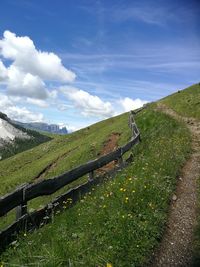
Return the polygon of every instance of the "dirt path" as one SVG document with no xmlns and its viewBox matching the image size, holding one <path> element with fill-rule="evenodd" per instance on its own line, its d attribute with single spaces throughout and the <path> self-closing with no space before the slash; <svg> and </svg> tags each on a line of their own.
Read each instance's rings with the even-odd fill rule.
<svg viewBox="0 0 200 267">
<path fill-rule="evenodd" d="M 192 153 L 182 170 L 181 174 L 178 180 L 176 192 L 172 199 L 166 231 L 160 245 L 159 249 L 155 252 L 152 267 L 156 267 L 191 266 L 193 246 L 193 237 L 194 231 L 197 221 L 197 181 L 200 176 L 200 122 L 191 118 L 182 117 L 174 112 L 174 111 L 163 105 L 159 105 L 158 109 L 170 115 L 176 119 L 184 121 L 191 132 L 192 138 Z"/>
</svg>

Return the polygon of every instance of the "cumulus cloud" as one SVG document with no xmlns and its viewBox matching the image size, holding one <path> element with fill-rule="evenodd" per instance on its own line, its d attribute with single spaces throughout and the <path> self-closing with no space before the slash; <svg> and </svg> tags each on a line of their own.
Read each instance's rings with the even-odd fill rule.
<svg viewBox="0 0 200 267">
<path fill-rule="evenodd" d="M 142 100 L 138 98 L 136 99 L 135 100 L 128 97 L 124 97 L 126 98 L 122 99 L 119 101 L 124 111 L 126 112 L 128 111 L 137 109 L 141 107 L 149 101 Z"/>
<path fill-rule="evenodd" d="M 42 79 L 53 80 L 67 82 L 72 82 L 75 78 L 75 74 L 71 71 L 67 69 L 63 66 L 60 58 L 56 54 L 52 53 L 38 51 L 35 46 L 32 40 L 28 36 L 23 37 L 19 37 L 15 34 L 9 31 L 4 31 L 4 38 L 0 42 L 1 55 L 5 58 L 15 61 L 12 63 L 17 67 L 23 71 L 27 73 L 31 73 L 33 75 L 38 76 Z"/>
<path fill-rule="evenodd" d="M 43 81 L 37 76 L 31 75 L 33 74 L 21 72 L 18 68 L 13 65 L 11 65 L 7 70 L 8 79 L 7 83 L 8 93 L 12 95 L 23 96 L 31 97 L 41 99 L 46 99 L 48 96 L 47 90 Z"/>
<path fill-rule="evenodd" d="M 28 36 L 20 37 L 16 36 L 16 34 L 9 31 L 5 31 L 2 39 L 0 39 L 0 56 L 7 60 L 11 60 L 12 62 L 9 67 L 6 68 L 0 59 L 0 81 L 5 82 L 7 86 L 8 92 L 13 95 L 26 96 L 30 98 L 39 99 L 45 99 L 51 96 L 51 92 L 48 91 L 46 87 L 46 81 L 55 81 L 63 83 L 70 82 L 74 81 L 76 74 L 71 71 L 65 68 L 62 63 L 60 58 L 56 54 L 52 53 L 44 52 L 37 50 L 32 40 Z"/>
<path fill-rule="evenodd" d="M 26 101 L 28 104 L 32 104 L 43 108 L 47 108 L 49 105 L 47 102 L 39 99 L 27 98 Z"/>
<path fill-rule="evenodd" d="M 1 111 L 8 115 L 11 119 L 16 120 L 23 122 L 33 122 L 37 121 L 42 122 L 44 119 L 44 117 L 42 113 L 35 113 L 29 110 L 25 107 L 22 107 L 16 106 L 12 99 L 5 95 L 1 94 L 0 95 L 0 111 Z"/>
<path fill-rule="evenodd" d="M 7 78 L 7 70 L 2 61 L 0 59 L 0 82 L 3 81 L 5 81 Z"/>
<path fill-rule="evenodd" d="M 88 117 L 89 116 L 101 117 L 106 118 L 111 116 L 114 115 L 114 111 L 112 106 L 110 102 L 105 102 L 98 97 L 99 96 L 92 95 L 85 91 L 72 87 L 66 86 L 64 86 L 60 88 L 61 91 L 68 99 L 72 101 L 75 107 L 76 108 L 80 110 L 81 114 Z"/>
</svg>

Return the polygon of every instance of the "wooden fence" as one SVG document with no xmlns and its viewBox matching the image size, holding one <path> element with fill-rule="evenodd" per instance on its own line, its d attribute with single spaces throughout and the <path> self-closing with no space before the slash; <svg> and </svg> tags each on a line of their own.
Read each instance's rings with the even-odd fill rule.
<svg viewBox="0 0 200 267">
<path fill-rule="evenodd" d="M 0 217 L 4 216 L 12 209 L 16 208 L 16 221 L 0 232 L 0 251 L 2 251 L 16 236 L 20 231 L 26 231 L 37 228 L 49 222 L 54 214 L 59 210 L 63 208 L 63 204 L 69 199 L 71 200 L 68 206 L 69 208 L 76 203 L 84 193 L 88 192 L 93 186 L 101 182 L 102 176 L 100 180 L 98 177 L 94 179 L 94 171 L 117 159 L 118 164 L 122 165 L 123 161 L 122 156 L 140 141 L 140 133 L 135 122 L 132 114 L 130 114 L 131 120 L 131 125 L 129 119 L 129 125 L 132 132 L 132 138 L 128 143 L 112 152 L 95 159 L 53 178 L 44 180 L 33 184 L 23 184 L 14 191 L 0 198 Z M 87 182 L 72 189 L 58 197 L 53 201 L 44 207 L 31 213 L 27 212 L 27 202 L 37 197 L 41 196 L 50 195 L 54 193 L 58 190 L 83 176 L 87 174 L 89 178 Z M 141 111 L 143 109 L 138 109 L 135 114 Z"/>
</svg>

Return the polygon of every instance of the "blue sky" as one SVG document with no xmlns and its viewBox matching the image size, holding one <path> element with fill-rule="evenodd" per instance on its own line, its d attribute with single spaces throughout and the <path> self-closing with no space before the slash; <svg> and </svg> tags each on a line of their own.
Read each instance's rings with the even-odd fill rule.
<svg viewBox="0 0 200 267">
<path fill-rule="evenodd" d="M 0 96 L 0 110 L 15 119 L 26 121 L 45 121 L 51 123 L 62 123 L 73 129 L 79 128 L 139 106 L 148 101 L 154 101 L 200 80 L 200 2 L 196 0 L 153 0 L 142 0 L 138 1 L 118 0 L 101 1 L 89 0 L 61 0 L 57 1 L 43 0 L 39 1 L 27 0 L 1 0 L 0 7 Z"/>
</svg>

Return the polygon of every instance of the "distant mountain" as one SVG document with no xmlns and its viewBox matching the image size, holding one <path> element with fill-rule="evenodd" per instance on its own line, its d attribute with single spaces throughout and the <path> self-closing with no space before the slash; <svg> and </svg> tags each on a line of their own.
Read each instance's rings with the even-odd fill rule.
<svg viewBox="0 0 200 267">
<path fill-rule="evenodd" d="M 0 146 L 3 146 L 8 143 L 12 143 L 16 138 L 21 139 L 30 139 L 31 137 L 25 132 L 20 129 L 18 129 L 12 125 L 11 121 L 10 120 L 5 113 L 0 113 Z"/>
<path fill-rule="evenodd" d="M 42 123 L 38 122 L 30 123 L 24 123 L 16 121 L 14 121 L 14 123 L 23 127 L 27 129 L 29 129 L 37 131 L 42 131 L 51 133 L 56 134 L 68 134 L 68 131 L 66 127 L 64 127 L 60 128 L 59 125 L 53 124 Z"/>
<path fill-rule="evenodd" d="M 15 124 L 9 119 L 7 115 L 1 112 L 0 113 L 0 160 L 3 159 L 7 158 L 25 150 L 29 149 L 44 142 L 51 140 L 51 138 L 45 135 L 43 135 L 35 131 L 26 129 L 20 126 Z"/>
</svg>

